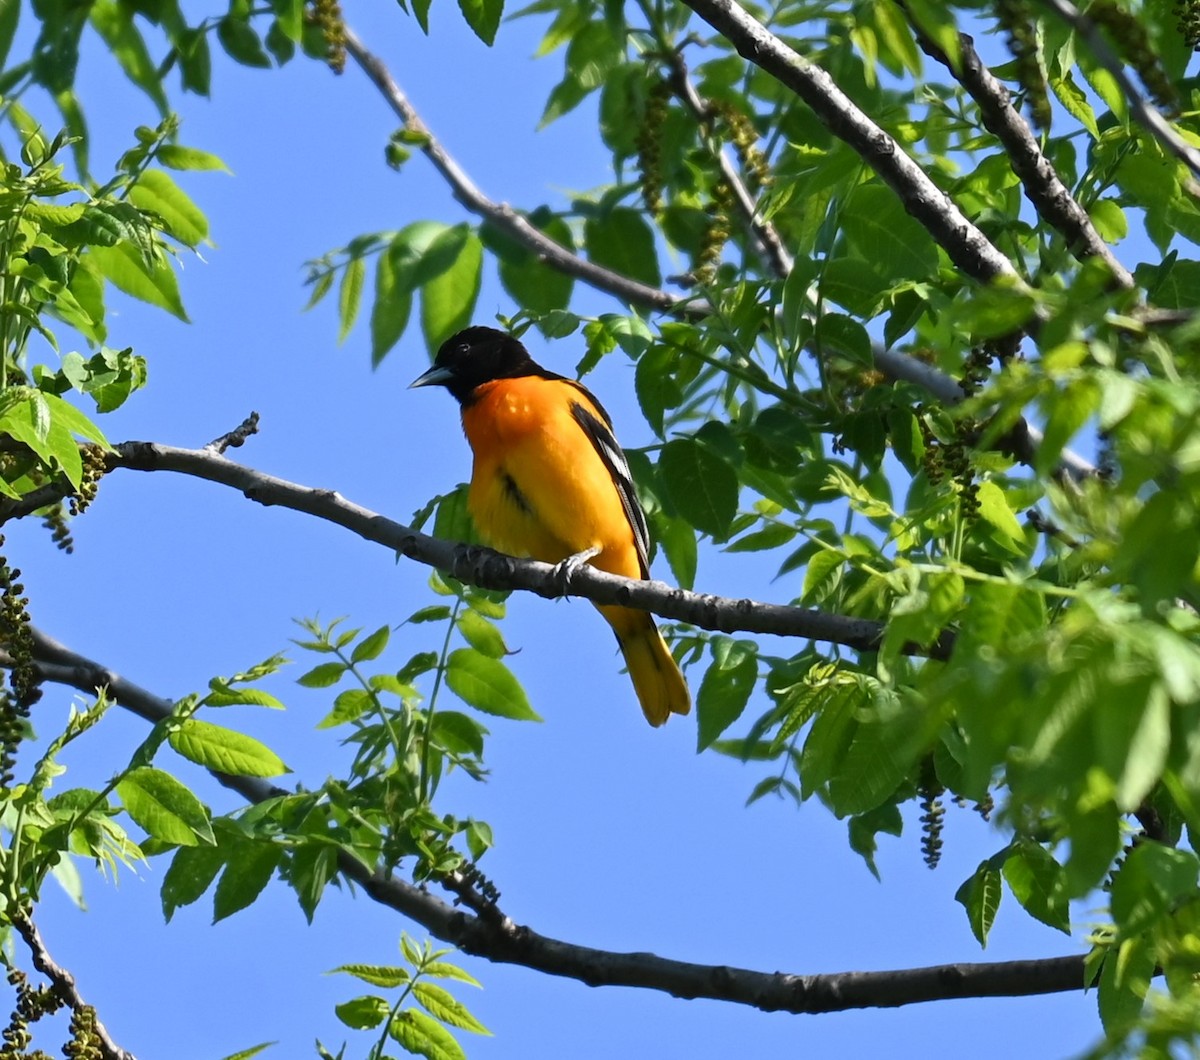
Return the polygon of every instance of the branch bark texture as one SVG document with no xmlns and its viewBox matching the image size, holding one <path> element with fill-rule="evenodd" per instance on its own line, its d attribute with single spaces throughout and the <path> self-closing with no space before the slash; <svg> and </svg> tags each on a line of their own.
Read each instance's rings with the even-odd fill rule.
<svg viewBox="0 0 1200 1060">
<path fill-rule="evenodd" d="M 800 975 L 680 961 L 642 952 L 613 952 L 556 939 L 515 923 L 492 906 L 489 913 L 470 913 L 396 877 L 370 871 L 347 854 L 339 859 L 343 873 L 357 882 L 372 899 L 409 917 L 435 936 L 477 957 L 577 980 L 593 986 L 622 986 L 656 990 L 682 998 L 703 998 L 792 1013 L 820 1013 L 870 1007 L 892 1007 L 953 998 L 1039 995 L 1080 990 L 1085 987 L 1083 955 L 991 963 L 958 963 L 898 970 Z M 173 704 L 34 630 L 34 662 L 42 679 L 88 692 L 103 686 L 114 701 L 152 723 L 170 714 Z M 255 803 L 282 793 L 262 779 L 213 774 L 218 781 Z M 451 878 L 446 886 L 461 891 L 464 881 Z M 118 1053 L 111 1060 L 133 1060 Z"/>
</svg>

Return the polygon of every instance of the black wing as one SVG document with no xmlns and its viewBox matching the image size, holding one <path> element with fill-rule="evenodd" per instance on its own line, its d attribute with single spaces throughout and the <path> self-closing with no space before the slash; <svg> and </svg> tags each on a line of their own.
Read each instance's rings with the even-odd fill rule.
<svg viewBox="0 0 1200 1060">
<path fill-rule="evenodd" d="M 611 421 L 600 403 L 580 384 L 567 380 L 579 389 L 600 413 L 603 419 L 599 419 L 587 408 L 579 402 L 571 402 L 571 414 L 579 424 L 606 466 L 617 488 L 628 521 L 632 529 L 643 578 L 649 578 L 649 534 L 645 517 L 637 497 L 628 462 L 611 429 Z"/>
</svg>

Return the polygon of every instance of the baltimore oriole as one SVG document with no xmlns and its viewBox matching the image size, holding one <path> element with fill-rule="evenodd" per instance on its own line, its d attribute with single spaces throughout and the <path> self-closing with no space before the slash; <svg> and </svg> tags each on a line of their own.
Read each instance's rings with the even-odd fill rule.
<svg viewBox="0 0 1200 1060">
<path fill-rule="evenodd" d="M 648 530 L 624 453 L 614 438 L 609 414 L 583 385 L 538 366 L 517 339 L 494 328 L 476 326 L 457 333 L 440 346 L 434 365 L 410 386 L 444 385 L 460 404 L 463 429 L 475 456 L 467 504 L 483 540 L 501 551 L 564 566 L 566 572 L 585 561 L 605 571 L 631 578 L 648 578 Z M 690 695 L 681 673 L 649 613 L 617 606 L 595 605 L 615 633 L 644 714 L 653 726 L 663 725 L 671 713 L 686 714 L 690 708 Z"/>
</svg>

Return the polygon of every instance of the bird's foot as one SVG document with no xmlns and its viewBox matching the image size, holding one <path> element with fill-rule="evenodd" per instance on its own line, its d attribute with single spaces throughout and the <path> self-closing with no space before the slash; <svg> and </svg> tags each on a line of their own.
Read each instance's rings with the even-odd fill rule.
<svg viewBox="0 0 1200 1060">
<path fill-rule="evenodd" d="M 554 566 L 554 578 L 562 596 L 569 596 L 572 578 L 578 569 L 601 552 L 600 546 L 594 546 L 567 557 Z"/>
</svg>

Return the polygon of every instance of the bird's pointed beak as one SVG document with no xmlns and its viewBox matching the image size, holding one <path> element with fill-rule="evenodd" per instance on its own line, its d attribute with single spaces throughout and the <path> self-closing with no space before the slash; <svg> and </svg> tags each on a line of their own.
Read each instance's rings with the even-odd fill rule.
<svg viewBox="0 0 1200 1060">
<path fill-rule="evenodd" d="M 417 388 L 434 385 L 447 385 L 452 378 L 453 374 L 449 368 L 435 365 L 419 376 L 409 385 L 409 389 Z"/>
</svg>

